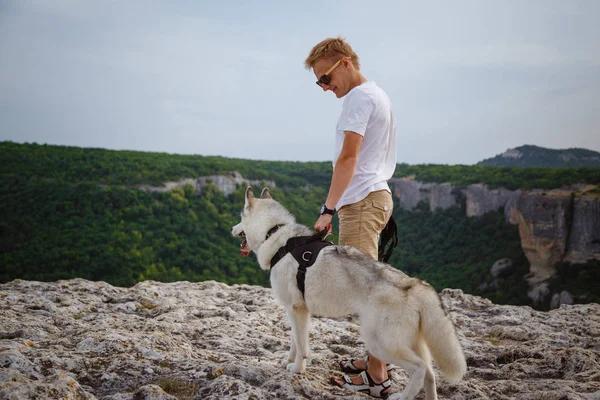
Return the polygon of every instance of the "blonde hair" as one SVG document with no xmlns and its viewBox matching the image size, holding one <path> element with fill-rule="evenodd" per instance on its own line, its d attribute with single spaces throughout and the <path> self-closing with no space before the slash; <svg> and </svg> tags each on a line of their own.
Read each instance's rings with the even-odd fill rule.
<svg viewBox="0 0 600 400">
<path fill-rule="evenodd" d="M 341 37 L 335 38 L 328 38 L 322 41 L 313 47 L 308 56 L 304 62 L 305 69 L 311 69 L 318 60 L 325 59 L 329 59 L 336 62 L 341 56 L 349 57 L 352 63 L 357 70 L 360 70 L 360 62 L 359 58 L 348 43 Z"/>
</svg>

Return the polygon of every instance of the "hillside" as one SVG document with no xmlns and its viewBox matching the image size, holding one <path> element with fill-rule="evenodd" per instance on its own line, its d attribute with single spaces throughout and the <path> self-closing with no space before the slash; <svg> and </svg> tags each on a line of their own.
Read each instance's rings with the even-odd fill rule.
<svg viewBox="0 0 600 400">
<path fill-rule="evenodd" d="M 312 226 L 328 188 L 331 171 L 331 163 L 271 162 L 208 157 L 81 148 L 0 142 L 0 266 L 0 283 L 16 279 L 51 281 L 59 279 L 83 278 L 128 287 L 145 280 L 172 281 L 198 281 L 215 280 L 229 284 L 248 284 L 268 286 L 268 275 L 257 267 L 255 257 L 239 257 L 239 240 L 231 237 L 230 228 L 239 221 L 245 185 L 250 181 L 256 186 L 269 185 L 274 196 L 295 215 L 300 223 Z M 600 169 L 519 169 L 484 167 L 426 165 L 412 166 L 399 164 L 396 175 L 413 177 L 420 182 L 450 182 L 435 186 L 454 199 L 442 201 L 450 207 L 441 209 L 423 204 L 419 196 L 410 196 L 416 203 L 407 209 L 401 204 L 403 196 L 411 193 L 403 188 L 395 198 L 394 216 L 399 226 L 399 242 L 389 264 L 427 281 L 439 290 L 449 287 L 462 289 L 503 304 L 531 304 L 523 276 L 529 272 L 529 262 L 523 250 L 518 227 L 507 223 L 502 207 L 482 207 L 480 201 L 469 203 L 472 190 L 460 190 L 474 183 L 511 188 L 517 193 L 526 188 L 545 188 L 586 183 L 592 188 L 600 182 Z M 572 269 L 566 268 L 568 281 L 561 281 L 556 290 L 569 290 L 572 283 L 583 279 L 588 283 L 578 288 L 584 302 L 594 301 L 595 297 L 585 297 L 599 270 L 592 262 L 573 278 Z M 513 268 L 499 279 L 490 272 L 495 262 L 509 258 Z M 415 195 L 430 193 L 424 187 L 414 186 Z M 432 189 L 428 199 L 439 199 L 438 189 Z M 597 196 L 598 189 L 586 189 L 586 196 Z M 474 207 L 486 212 L 469 214 Z M 549 301 L 539 307 L 549 307 Z M 333 221 L 337 233 L 337 219 Z"/>
<path fill-rule="evenodd" d="M 595 151 L 580 148 L 558 149 L 551 149 L 530 145 L 526 145 L 510 149 L 501 154 L 491 158 L 486 159 L 476 164 L 480 166 L 509 167 L 567 168 L 600 168 L 600 153 Z"/>
<path fill-rule="evenodd" d="M 342 358 L 363 356 L 365 351 L 356 321 L 350 317 L 337 319 L 313 318 L 311 325 L 309 361 L 305 375 L 289 374 L 282 365 L 289 348 L 290 325 L 283 308 L 277 304 L 270 289 L 246 285 L 228 285 L 212 281 L 165 283 L 146 281 L 129 288 L 114 287 L 105 283 L 76 279 L 51 283 L 16 281 L 0 285 L 0 397 L 8 399 L 83 399 L 122 400 L 155 399 L 167 400 L 292 399 L 367 399 L 371 397 L 331 386 L 327 379 L 338 371 L 334 364 Z M 549 312 L 539 312 L 528 307 L 500 306 L 458 290 L 443 290 L 440 298 L 454 323 L 467 360 L 468 370 L 463 380 L 452 386 L 436 371 L 439 399 L 454 400 L 543 400 L 554 399 L 575 400 L 596 399 L 600 389 L 600 304 L 564 306 Z M 405 371 L 396 366 L 391 373 L 393 393 L 401 392 L 408 380 Z"/>
<path fill-rule="evenodd" d="M 161 185 L 166 182 L 211 175 L 227 175 L 236 170 L 247 179 L 276 181 L 280 188 L 318 187 L 328 189 L 332 170 L 331 162 L 296 162 L 235 159 L 215 156 L 203 156 L 134 151 L 117 151 L 98 148 L 83 148 L 68 146 L 42 145 L 32 143 L 20 144 L 12 142 L 0 142 L 0 178 L 5 182 L 48 180 L 75 183 L 93 183 L 107 185 Z M 530 168 L 516 169 L 508 167 L 491 168 L 482 166 L 425 164 L 421 165 L 398 164 L 394 176 L 398 178 L 410 176 L 421 182 L 449 183 L 462 186 L 477 183 L 514 190 L 519 189 L 552 189 L 563 186 L 583 183 L 600 184 L 600 168 L 551 169 L 545 168 Z"/>
</svg>

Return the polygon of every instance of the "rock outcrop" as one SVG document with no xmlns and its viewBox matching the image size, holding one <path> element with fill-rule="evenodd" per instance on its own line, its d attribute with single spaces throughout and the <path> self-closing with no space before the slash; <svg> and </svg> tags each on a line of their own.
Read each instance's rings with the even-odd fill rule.
<svg viewBox="0 0 600 400">
<path fill-rule="evenodd" d="M 466 214 L 468 217 L 475 216 L 481 216 L 489 212 L 498 210 L 503 207 L 505 208 L 505 218 L 508 220 L 507 216 L 515 206 L 516 201 L 522 193 L 520 190 L 513 191 L 502 188 L 491 189 L 482 184 L 472 184 L 463 190 L 466 200 Z"/>
<path fill-rule="evenodd" d="M 418 207 L 419 203 L 424 202 L 428 204 L 431 212 L 438 208 L 445 209 L 455 206 L 459 204 L 457 200 L 456 195 L 452 190 L 453 186 L 449 184 L 426 183 L 420 182 L 410 178 L 391 178 L 389 183 L 394 195 L 399 201 L 399 205 L 404 209 L 409 210 L 413 210 Z"/>
<path fill-rule="evenodd" d="M 335 362 L 346 356 L 363 356 L 365 349 L 352 316 L 341 319 L 313 318 L 310 335 L 311 351 L 307 373 L 303 375 L 290 374 L 281 366 L 288 352 L 290 326 L 283 309 L 275 302 L 270 289 L 244 285 L 228 286 L 218 282 L 174 283 L 142 282 L 131 288 L 114 287 L 105 283 L 77 279 L 50 283 L 17 280 L 0 285 L 0 399 L 96 399 L 119 400 L 150 399 L 369 399 L 365 396 L 329 385 L 329 377 L 337 372 Z M 518 399 L 541 400 L 552 399 L 579 400 L 600 398 L 600 304 L 564 306 L 549 312 L 540 312 L 527 307 L 499 306 L 481 298 L 446 289 L 440 297 L 456 327 L 468 361 L 468 374 L 455 386 L 438 377 L 439 399 Z M 407 374 L 397 366 L 392 373 L 393 391 L 399 392 L 407 382 Z"/>
<path fill-rule="evenodd" d="M 593 196 L 578 196 L 557 192 L 543 193 L 539 191 L 533 191 L 520 195 L 510 213 L 510 222 L 518 224 L 523 249 L 531 265 L 532 279 L 540 281 L 555 273 L 554 263 L 561 262 L 581 263 L 594 259 L 600 259 L 600 198 Z"/>
<path fill-rule="evenodd" d="M 596 196 L 576 196 L 573 201 L 572 208 L 572 221 L 565 254 L 564 261 L 575 262 L 588 258 L 590 254 L 594 254 L 596 259 L 600 259 L 600 197 Z"/>
<path fill-rule="evenodd" d="M 402 208 L 413 211 L 421 201 L 428 203 L 431 211 L 439 208 L 444 209 L 460 205 L 460 197 L 464 197 L 466 216 L 481 216 L 491 211 L 497 211 L 503 207 L 506 221 L 514 224 L 518 224 L 523 250 L 531 265 L 532 282 L 540 282 L 554 274 L 554 264 L 563 261 L 574 263 L 581 263 L 595 259 L 600 259 L 600 197 L 584 194 L 595 186 L 576 185 L 572 187 L 546 191 L 539 190 L 515 191 L 500 188 L 491 189 L 481 184 L 473 184 L 461 189 L 448 184 L 422 183 L 409 178 L 393 178 L 389 183 Z"/>
<path fill-rule="evenodd" d="M 200 195 L 204 187 L 210 182 L 214 183 L 226 196 L 232 193 L 241 185 L 265 185 L 272 188 L 277 186 L 273 180 L 253 180 L 245 179 L 238 171 L 233 171 L 228 175 L 219 175 L 205 176 L 197 178 L 188 178 L 173 182 L 167 182 L 162 186 L 140 185 L 134 186 L 142 190 L 164 192 L 172 190 L 177 187 L 182 188 L 187 185 L 191 185 L 194 187 L 196 195 Z"/>
<path fill-rule="evenodd" d="M 445 209 L 461 205 L 461 201 L 465 202 L 466 216 L 481 216 L 492 211 L 496 211 L 502 207 L 506 207 L 510 210 L 522 191 L 511 191 L 503 188 L 491 189 L 482 184 L 473 184 L 464 189 L 459 188 L 448 183 L 423 183 L 410 178 L 391 178 L 389 183 L 394 195 L 403 209 L 410 210 L 416 209 L 420 202 L 425 202 L 431 211 L 438 209 Z"/>
<path fill-rule="evenodd" d="M 535 193 L 530 193 L 522 195 L 517 199 L 515 207 L 511 211 L 510 222 L 518 224 L 522 248 L 530 263 L 530 271 L 537 280 L 542 281 L 548 278 L 554 274 L 554 264 L 563 260 L 567 247 L 567 240 L 569 236 L 572 217 L 572 197 L 567 195 L 548 196 Z"/>
</svg>

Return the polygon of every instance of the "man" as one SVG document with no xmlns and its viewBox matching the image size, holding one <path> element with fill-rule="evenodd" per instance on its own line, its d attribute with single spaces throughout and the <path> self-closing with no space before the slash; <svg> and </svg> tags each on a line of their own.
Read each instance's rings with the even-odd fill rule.
<svg viewBox="0 0 600 400">
<path fill-rule="evenodd" d="M 393 202 L 387 180 L 392 177 L 396 166 L 396 144 L 395 121 L 390 100 L 384 91 L 360 72 L 359 58 L 345 40 L 339 37 L 325 39 L 314 47 L 305 61 L 305 67 L 313 71 L 323 92 L 331 91 L 339 98 L 344 98 L 342 111 L 336 127 L 332 180 L 327 198 L 321 209 L 321 214 L 314 226 L 315 230 L 331 229 L 331 221 L 337 209 L 339 221 L 339 244 L 355 246 L 374 258 L 378 259 L 378 238 L 392 214 Z M 367 370 L 366 379 L 361 376 L 332 378 L 335 384 L 356 391 L 368 390 L 373 396 L 373 390 L 369 390 L 369 384 L 381 386 L 377 397 L 387 397 L 390 385 L 385 363 L 370 355 L 364 359 L 345 360 L 340 363 L 342 371 L 358 373 Z"/>
</svg>

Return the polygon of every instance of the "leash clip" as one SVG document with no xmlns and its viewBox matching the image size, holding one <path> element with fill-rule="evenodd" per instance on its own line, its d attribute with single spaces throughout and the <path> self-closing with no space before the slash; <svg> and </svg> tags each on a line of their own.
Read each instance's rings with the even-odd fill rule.
<svg viewBox="0 0 600 400">
<path fill-rule="evenodd" d="M 310 251 L 306 251 L 301 255 L 303 256 L 301 256 L 303 260 L 307 262 L 310 261 L 310 257 L 312 256 L 312 252 Z M 308 259 L 306 258 L 305 257 L 306 254 L 308 254 Z"/>
</svg>

